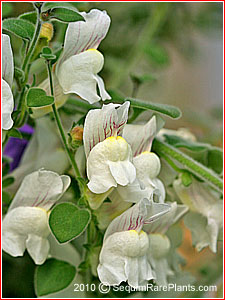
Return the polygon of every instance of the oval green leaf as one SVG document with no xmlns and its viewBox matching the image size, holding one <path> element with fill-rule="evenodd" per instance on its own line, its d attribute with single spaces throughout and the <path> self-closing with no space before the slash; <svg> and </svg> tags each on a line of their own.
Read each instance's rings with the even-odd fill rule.
<svg viewBox="0 0 225 300">
<path fill-rule="evenodd" d="M 132 98 L 127 98 L 122 102 L 129 101 L 130 101 L 131 107 L 137 108 L 145 110 L 150 110 L 155 111 L 162 114 L 174 119 L 177 119 L 181 117 L 182 115 L 180 109 L 174 106 L 165 104 L 149 102 L 145 102 L 141 100 Z"/>
<path fill-rule="evenodd" d="M 26 98 L 27 106 L 30 107 L 41 107 L 53 104 L 54 102 L 54 97 L 52 96 L 47 96 L 45 91 L 39 88 L 30 88 L 27 94 Z"/>
<path fill-rule="evenodd" d="M 71 283 L 75 276 L 76 272 L 76 268 L 68 263 L 63 261 L 58 260 L 54 258 L 49 258 L 43 265 L 39 266 L 36 267 L 34 278 L 35 290 L 35 292 L 38 297 L 50 294 L 61 290 L 69 286 L 70 282 Z"/>
<path fill-rule="evenodd" d="M 32 12 L 28 12 L 23 14 L 18 17 L 19 19 L 23 19 L 28 21 L 34 24 L 36 24 L 37 20 L 37 13 L 34 11 L 30 11 Z"/>
<path fill-rule="evenodd" d="M 35 27 L 33 24 L 26 20 L 22 19 L 16 19 L 13 18 L 9 19 L 5 19 L 2 23 L 3 29 L 10 32 L 23 39 L 32 40 L 34 34 L 35 28 Z"/>
<path fill-rule="evenodd" d="M 72 203 L 60 203 L 54 207 L 50 214 L 49 219 L 49 225 L 52 232 L 55 237 L 59 243 L 65 243 L 73 239 L 78 237 L 79 235 L 83 233 L 90 221 L 91 217 L 90 212 L 86 209 L 80 209 Z"/>
<path fill-rule="evenodd" d="M 63 8 L 57 7 L 58 8 L 53 8 L 50 13 L 50 18 L 52 19 L 56 19 L 63 22 L 70 22 L 85 21 L 82 15 L 81 15 L 75 11 L 67 8 Z"/>
</svg>

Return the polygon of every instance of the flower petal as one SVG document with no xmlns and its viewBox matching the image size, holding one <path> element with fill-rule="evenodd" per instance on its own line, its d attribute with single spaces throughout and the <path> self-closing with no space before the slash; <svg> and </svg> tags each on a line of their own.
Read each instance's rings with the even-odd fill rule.
<svg viewBox="0 0 225 300">
<path fill-rule="evenodd" d="M 159 178 L 154 178 L 156 179 L 151 180 L 150 185 L 150 187 L 148 185 L 148 189 L 149 188 L 153 187 L 154 188 L 153 192 L 155 196 L 156 195 L 158 199 L 159 200 L 155 202 L 164 203 L 166 197 L 166 193 L 164 185 L 161 180 L 157 179 Z"/>
<path fill-rule="evenodd" d="M 139 235 L 136 231 L 132 230 L 131 231 L 117 232 L 109 236 L 104 240 L 102 249 L 99 258 L 99 265 L 97 271 L 100 279 L 104 284 L 111 285 L 118 285 L 123 281 L 127 281 L 131 286 L 136 287 L 140 286 L 141 284 L 145 284 L 147 280 L 152 279 L 152 275 L 150 267 L 147 260 L 146 254 L 148 250 L 149 244 L 148 238 L 145 232 L 141 232 Z"/>
<path fill-rule="evenodd" d="M 145 151 L 150 151 L 152 143 L 153 140 L 158 131 L 163 127 L 164 123 L 162 123 L 161 118 L 157 116 L 153 116 L 149 121 L 149 122 L 144 125 L 136 125 L 130 124 L 126 125 L 123 131 L 123 136 L 131 146 L 134 156 L 136 156 L 140 154 Z"/>
<path fill-rule="evenodd" d="M 70 177 L 65 175 L 64 176 L 60 176 L 56 173 L 50 171 L 40 170 L 27 175 L 24 179 L 11 204 L 9 208 L 11 210 L 17 207 L 21 206 L 25 206 L 40 207 L 47 210 L 51 208 L 51 207 L 62 195 L 68 187 L 70 183 Z"/>
<path fill-rule="evenodd" d="M 123 161 L 115 162 L 109 161 L 108 163 L 110 171 L 113 177 L 119 185 L 125 186 L 130 183 L 133 183 L 136 177 L 136 171 L 134 165 L 129 161 Z"/>
<path fill-rule="evenodd" d="M 118 257 L 118 255 L 113 255 L 111 252 L 109 256 L 108 254 L 107 256 L 103 263 L 99 264 L 97 270 L 98 275 L 101 282 L 106 285 L 118 285 L 122 282 L 127 280 L 127 278 L 125 274 L 125 269 L 124 267 L 126 258 L 122 257 Z"/>
<path fill-rule="evenodd" d="M 150 223 L 159 218 L 170 211 L 170 205 L 166 204 L 161 204 L 155 203 L 146 199 L 142 199 L 142 200 L 130 208 L 121 215 L 113 220 L 107 229 L 104 238 L 104 240 L 109 236 L 116 232 L 126 231 L 130 230 L 134 230 L 138 232 L 140 232 L 144 224 L 146 224 Z"/>
<path fill-rule="evenodd" d="M 116 184 L 121 184 L 125 185 L 134 181 L 136 172 L 134 167 L 129 161 L 131 156 L 130 147 L 124 139 L 120 137 L 111 137 L 97 144 L 91 151 L 88 157 L 87 162 L 87 176 L 90 181 L 88 184 L 88 188 L 94 193 L 100 194 L 101 193 L 105 193 L 109 188 L 118 186 Z"/>
<path fill-rule="evenodd" d="M 146 255 L 144 256 L 139 257 L 135 258 L 129 256 L 125 262 L 125 269 L 126 275 L 128 279 L 128 284 L 132 287 L 137 288 L 141 286 L 146 286 L 149 280 L 155 279 L 155 276 L 153 275 L 151 267 L 147 259 Z"/>
<path fill-rule="evenodd" d="M 119 201 L 123 201 L 135 203 L 139 202 L 141 199 L 145 198 L 150 199 L 153 191 L 150 191 L 144 187 L 138 179 L 134 179 L 136 180 L 132 183 L 125 186 L 117 186 L 116 191 L 114 191 L 118 194 L 117 199 L 118 197 L 122 200 Z"/>
<path fill-rule="evenodd" d="M 105 89 L 104 81 L 103 80 L 100 76 L 96 75 L 95 78 L 98 85 L 99 90 L 101 98 L 103 101 L 107 99 L 110 100 L 111 98 L 111 97 L 107 92 Z"/>
<path fill-rule="evenodd" d="M 81 53 L 77 55 L 72 56 L 64 62 L 61 65 L 57 73 L 57 77 L 61 86 L 63 90 L 64 94 L 73 93 L 78 95 L 85 100 L 92 104 L 93 103 L 98 102 L 101 98 L 97 94 L 97 88 L 96 90 L 97 82 L 96 77 L 97 73 L 101 71 L 104 63 L 104 58 L 102 54 L 96 50 L 92 49 Z"/>
<path fill-rule="evenodd" d="M 7 82 L 10 87 L 12 87 L 14 70 L 13 54 L 10 41 L 10 37 L 8 35 L 4 34 L 2 34 L 2 78 Z"/>
<path fill-rule="evenodd" d="M 48 216 L 45 210 L 39 208 L 29 207 L 18 207 L 13 209 L 8 212 L 3 220 L 2 229 L 2 244 L 3 250 L 13 256 L 22 256 L 25 249 L 25 243 L 29 235 L 32 234 L 45 238 L 49 235 L 50 232 L 48 226 Z"/>
<path fill-rule="evenodd" d="M 11 89 L 9 85 L 6 81 L 2 79 L 2 128 L 5 130 L 9 130 L 13 125 L 13 121 L 11 117 L 11 115 L 13 111 L 14 104 L 13 95 Z"/>
<path fill-rule="evenodd" d="M 219 228 L 218 223 L 217 225 L 214 219 L 212 222 L 212 218 L 208 223 L 206 217 L 203 216 L 198 213 L 194 212 L 189 212 L 184 218 L 184 224 L 191 230 L 192 236 L 192 242 L 195 247 L 196 247 L 197 251 L 201 251 L 205 247 L 209 246 L 212 251 L 216 253 L 216 251 L 217 245 L 216 247 L 217 241 Z"/>
<path fill-rule="evenodd" d="M 208 218 L 214 218 L 221 227 L 222 225 L 223 215 L 222 210 L 223 212 L 222 205 L 222 200 L 220 199 L 220 195 L 213 191 L 204 183 L 200 182 L 193 178 L 192 179 L 192 184 L 186 187 L 182 184 L 181 178 L 174 181 L 173 186 L 180 200 L 190 208 L 190 210 L 199 212 L 199 213 Z"/>
<path fill-rule="evenodd" d="M 173 203 L 170 203 L 171 208 L 170 211 L 161 218 L 152 223 L 145 226 L 144 229 L 146 232 L 151 233 L 159 233 L 163 234 L 168 230 L 170 226 L 174 224 L 188 211 L 188 207 L 185 205 L 180 205 L 175 202 L 171 202 Z"/>
<path fill-rule="evenodd" d="M 144 152 L 143 152 L 139 155 L 135 157 L 134 156 L 133 163 L 137 170 L 137 176 L 140 180 L 144 181 L 146 177 L 149 178 L 153 179 L 157 177 L 160 171 L 161 164 L 159 158 L 155 153 L 146 151 Z"/>
<path fill-rule="evenodd" d="M 72 56 L 80 53 L 85 51 L 89 49 L 96 49 L 100 43 L 105 37 L 108 31 L 110 23 L 110 18 L 105 11 L 101 11 L 96 9 L 92 9 L 88 14 L 84 12 L 80 14 L 85 18 L 85 22 L 82 21 L 78 22 L 70 23 L 67 29 L 65 38 L 64 49 L 58 65 L 62 64 L 65 61 Z"/>
<path fill-rule="evenodd" d="M 36 235 L 30 234 L 28 237 L 27 241 L 26 239 L 26 247 L 29 254 L 32 258 L 34 260 L 35 264 L 40 265 L 44 263 L 47 258 L 49 251 L 50 248 L 49 243 L 47 239 Z"/>
<path fill-rule="evenodd" d="M 130 104 L 128 101 L 121 105 L 113 104 L 111 103 L 107 105 L 103 105 L 101 109 L 90 110 L 87 115 L 85 120 L 83 137 L 84 141 L 85 153 L 87 157 L 94 146 L 103 141 L 110 136 L 121 135 L 123 129 L 127 121 L 128 117 L 128 112 Z"/>
</svg>

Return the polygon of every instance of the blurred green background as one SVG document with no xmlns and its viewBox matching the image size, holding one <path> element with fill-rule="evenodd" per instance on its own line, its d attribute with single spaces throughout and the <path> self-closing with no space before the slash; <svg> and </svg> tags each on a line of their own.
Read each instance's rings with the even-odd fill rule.
<svg viewBox="0 0 225 300">
<path fill-rule="evenodd" d="M 133 96 L 148 101 L 177 105 L 183 112 L 183 117 L 176 121 L 168 119 L 165 127 L 175 129 L 182 127 L 187 127 L 196 135 L 200 141 L 209 142 L 222 148 L 223 83 L 223 4 L 218 2 L 193 3 L 185 2 L 181 3 L 119 2 L 67 2 L 67 4 L 76 8 L 80 11 L 88 11 L 93 8 L 107 11 L 111 18 L 111 26 L 108 34 L 99 47 L 105 58 L 105 64 L 101 74 L 108 90 L 115 90 L 126 96 Z M 34 266 L 27 254 L 24 258 L 12 258 L 4 253 L 3 258 L 3 297 L 11 298 L 16 297 L 34 297 L 33 284 L 33 274 Z M 181 249 L 188 262 L 188 269 L 195 273 L 199 279 L 208 283 L 220 279 L 222 259 L 222 255 L 213 255 L 207 249 L 200 254 L 195 253 L 190 246 L 189 235 Z M 3 2 L 2 7 L 2 18 L 15 17 L 25 12 L 33 10 L 32 4 L 28 2 Z M 55 35 L 50 44 L 54 48 L 63 43 L 64 36 L 67 24 L 53 22 Z M 15 64 L 19 66 L 21 42 L 18 38 L 12 37 Z M 143 83 L 138 90 L 134 89 L 136 82 L 133 78 L 143 79 Z M 40 61 L 34 64 L 33 68 L 45 68 Z M 143 119 L 149 117 L 147 112 Z M 197 295 L 205 298 L 208 295 Z"/>
</svg>

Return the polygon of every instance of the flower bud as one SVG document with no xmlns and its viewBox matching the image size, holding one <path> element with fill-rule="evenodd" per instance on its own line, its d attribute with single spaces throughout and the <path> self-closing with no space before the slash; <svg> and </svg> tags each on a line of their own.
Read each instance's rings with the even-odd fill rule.
<svg viewBox="0 0 225 300">
<path fill-rule="evenodd" d="M 76 149 L 80 146 L 82 145 L 83 141 L 83 128 L 79 126 L 76 126 L 72 128 L 69 134 L 69 143 L 71 147 L 71 148 L 75 150 Z"/>
<path fill-rule="evenodd" d="M 52 39 L 53 35 L 53 25 L 50 23 L 43 23 L 41 29 L 40 35 L 39 36 L 38 41 L 33 54 L 31 58 L 31 61 L 33 61 L 38 58 L 38 56 L 44 47 L 48 46 L 50 40 Z"/>
<path fill-rule="evenodd" d="M 46 38 L 48 42 L 52 39 L 54 31 L 53 26 L 51 23 L 43 23 L 42 25 L 40 34 L 39 39 L 44 38 L 45 40 Z"/>
</svg>

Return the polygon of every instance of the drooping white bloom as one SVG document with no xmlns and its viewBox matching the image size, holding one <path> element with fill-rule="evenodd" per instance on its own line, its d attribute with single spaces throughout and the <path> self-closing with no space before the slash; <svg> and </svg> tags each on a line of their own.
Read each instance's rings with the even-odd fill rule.
<svg viewBox="0 0 225 300">
<path fill-rule="evenodd" d="M 48 226 L 48 211 L 52 206 L 62 195 L 70 185 L 70 177 L 65 175 L 60 176 L 56 173 L 49 171 L 39 170 L 25 177 L 10 206 L 8 211 L 3 220 L 2 229 L 2 246 L 4 251 L 15 257 L 22 256 L 25 250 L 26 249 L 36 264 L 42 264 L 47 258 L 49 250 L 49 243 L 47 238 L 50 233 Z"/>
<path fill-rule="evenodd" d="M 2 34 L 2 128 L 5 130 L 9 130 L 13 125 L 13 121 L 11 117 L 12 111 L 13 113 L 14 103 L 13 96 L 11 88 L 12 88 L 14 69 L 13 54 L 11 46 L 10 39 L 8 35 Z"/>
<path fill-rule="evenodd" d="M 127 120 L 128 116 L 129 102 L 126 102 L 122 105 L 110 104 L 102 106 L 102 109 L 90 110 L 86 117 L 84 127 L 84 136 L 83 134 L 85 152 L 87 159 L 87 175 L 89 180 L 88 187 L 93 193 L 99 194 L 107 192 L 111 187 L 115 187 L 118 185 L 125 186 L 135 181 L 136 173 L 135 168 L 132 162 L 132 157 L 131 148 L 124 138 L 121 137 L 122 130 Z"/>
<path fill-rule="evenodd" d="M 97 49 L 100 43 L 105 37 L 108 31 L 110 24 L 110 18 L 105 11 L 101 11 L 93 8 L 89 13 L 81 12 L 80 14 L 84 17 L 85 21 L 80 21 L 72 23 L 69 23 L 65 36 L 64 47 L 60 57 L 56 64 L 55 72 L 53 75 L 55 104 L 57 108 L 63 105 L 66 101 L 69 94 L 73 93 L 92 104 L 101 100 L 112 99 L 105 89 L 103 79 L 98 74 L 104 66 L 104 57 Z M 51 105 L 32 109 L 32 117 L 38 118 L 52 111 Z M 48 78 L 39 85 L 39 87 L 45 90 L 48 95 L 50 95 L 49 80 Z M 100 97 L 97 93 L 97 85 L 100 93 Z"/>
<path fill-rule="evenodd" d="M 192 213 L 190 219 L 187 215 L 187 224 L 190 228 L 192 232 L 193 241 L 198 251 L 202 250 L 205 247 L 209 246 L 212 251 L 215 252 L 217 251 L 217 242 L 219 231 L 222 227 L 223 223 L 223 201 L 219 197 L 218 192 L 213 191 L 204 183 L 200 182 L 193 178 L 192 179 L 192 184 L 187 187 L 185 187 L 182 183 L 181 178 L 175 180 L 173 186 L 178 196 L 183 203 L 188 206 Z M 196 213 L 201 214 L 196 217 Z"/>
<path fill-rule="evenodd" d="M 171 207 L 170 211 L 161 218 L 150 224 L 144 226 L 144 230 L 148 233 L 149 243 L 148 260 L 151 266 L 153 274 L 154 274 L 156 283 L 163 286 L 168 284 L 167 280 L 167 276 L 175 274 L 172 269 L 168 262 L 167 257 L 171 247 L 170 241 L 166 235 L 166 231 L 168 230 L 170 226 L 176 223 L 187 211 L 188 207 L 184 205 L 179 205 L 175 202 L 170 203 Z"/>
<path fill-rule="evenodd" d="M 69 24 L 66 33 L 63 52 L 56 67 L 56 75 L 63 90 L 64 94 L 74 93 L 90 103 L 94 103 L 102 99 L 102 100 L 111 99 L 104 87 L 104 83 L 101 77 L 97 75 L 102 69 L 104 62 L 104 57 L 97 49 L 100 43 L 105 37 L 108 31 L 110 23 L 110 18 L 105 11 L 101 11 L 93 8 L 89 13 L 81 13 L 85 20 L 85 22 L 82 21 Z M 100 92 L 100 96 L 97 95 L 96 88 L 97 84 Z"/>
<path fill-rule="evenodd" d="M 160 204 L 154 203 L 146 199 L 142 199 L 141 201 L 130 208 L 121 215 L 113 220 L 107 229 L 105 234 L 102 248 L 99 259 L 99 265 L 97 269 L 98 275 L 101 282 L 107 285 L 117 285 L 124 281 L 128 281 L 128 284 L 133 287 L 138 287 L 146 284 L 147 281 L 154 278 L 150 265 L 147 258 L 147 254 L 149 250 L 149 240 L 147 234 L 141 229 L 145 224 L 150 223 L 164 215 L 170 210 L 170 206 L 165 204 Z"/>
</svg>

